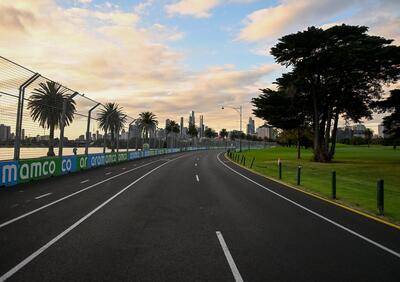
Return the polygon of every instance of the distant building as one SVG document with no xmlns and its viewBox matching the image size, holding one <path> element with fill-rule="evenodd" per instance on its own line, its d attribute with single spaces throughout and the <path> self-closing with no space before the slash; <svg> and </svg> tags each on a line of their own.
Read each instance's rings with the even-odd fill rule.
<svg viewBox="0 0 400 282">
<path fill-rule="evenodd" d="M 256 134 L 257 132 L 257 137 L 264 139 L 265 138 L 272 140 L 275 140 L 277 136 L 277 129 L 272 126 L 265 123 L 265 124 L 257 128 Z"/>
<path fill-rule="evenodd" d="M 352 132 L 353 132 L 352 136 L 355 137 L 360 137 L 364 138 L 365 137 L 365 133 L 366 129 L 365 125 L 361 124 L 357 124 L 352 127 Z"/>
<path fill-rule="evenodd" d="M 195 112 L 193 111 L 191 111 L 191 113 L 189 117 L 189 126 L 192 125 L 196 126 L 195 125 Z"/>
<path fill-rule="evenodd" d="M 128 140 L 128 132 L 125 131 L 125 129 L 122 129 L 120 137 L 121 140 Z"/>
<path fill-rule="evenodd" d="M 199 134 L 200 138 L 205 137 L 204 135 L 205 129 L 204 124 L 203 115 L 200 115 L 200 119 L 199 130 Z"/>
<path fill-rule="evenodd" d="M 165 122 L 165 129 L 166 129 L 168 124 L 169 124 L 171 120 L 170 119 L 166 119 Z"/>
<path fill-rule="evenodd" d="M 255 134 L 255 124 L 254 120 L 250 117 L 249 116 L 249 121 L 248 121 L 246 133 L 251 135 Z"/>
<path fill-rule="evenodd" d="M 180 119 L 180 136 L 183 137 L 184 122 L 184 118 L 182 116 Z"/>
<path fill-rule="evenodd" d="M 387 138 L 387 134 L 386 134 L 383 132 L 387 129 L 382 125 L 378 125 L 378 136 L 382 138 Z"/>
<path fill-rule="evenodd" d="M 85 136 L 84 135 L 80 135 L 78 138 L 78 141 L 85 141 Z"/>
<path fill-rule="evenodd" d="M 137 138 L 140 137 L 140 133 L 139 126 L 135 123 L 133 124 L 131 124 L 129 130 L 129 139 L 133 138 Z"/>
<path fill-rule="evenodd" d="M 337 138 L 336 138 L 338 141 L 346 139 L 351 139 L 353 135 L 353 131 L 351 127 L 347 126 L 345 127 L 339 127 L 337 130 Z"/>
<path fill-rule="evenodd" d="M 0 141 L 7 141 L 11 139 L 11 127 L 3 124 L 0 124 Z"/>
</svg>

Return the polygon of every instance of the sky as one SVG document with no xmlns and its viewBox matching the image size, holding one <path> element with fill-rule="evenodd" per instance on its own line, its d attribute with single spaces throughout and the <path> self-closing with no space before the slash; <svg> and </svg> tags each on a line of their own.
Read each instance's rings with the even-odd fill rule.
<svg viewBox="0 0 400 282">
<path fill-rule="evenodd" d="M 222 128 L 237 129 L 239 125 L 238 113 L 228 108 L 222 111 L 221 106 L 243 106 L 243 127 L 252 113 L 251 98 L 259 95 L 259 88 L 271 87 L 274 81 L 285 69 L 274 62 L 269 50 L 283 35 L 305 29 L 309 26 L 327 27 L 343 23 L 369 26 L 369 33 L 394 39 L 396 45 L 400 45 L 400 1 L 394 0 L 171 0 L 0 0 L 0 54 L 92 98 L 102 102 L 113 101 L 119 103 L 130 116 L 136 117 L 140 112 L 149 110 L 155 113 L 163 125 L 165 118 L 178 120 L 181 115 L 187 118 L 191 110 L 204 115 L 205 124 L 217 130 Z M 372 121 L 365 121 L 374 130 L 382 117 L 376 116 Z M 262 121 L 256 118 L 256 126 L 262 125 Z M 388 85 L 387 89 L 395 87 Z"/>
</svg>

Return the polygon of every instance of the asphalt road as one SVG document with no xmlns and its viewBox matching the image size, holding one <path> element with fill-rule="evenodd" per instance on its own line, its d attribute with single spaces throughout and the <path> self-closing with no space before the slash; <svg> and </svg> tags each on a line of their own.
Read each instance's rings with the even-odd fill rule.
<svg viewBox="0 0 400 282">
<path fill-rule="evenodd" d="M 21 281 L 390 281 L 400 281 L 400 231 L 396 229 L 283 186 L 247 171 L 229 162 L 220 151 L 201 151 L 149 158 L 0 190 L 0 280 Z"/>
</svg>

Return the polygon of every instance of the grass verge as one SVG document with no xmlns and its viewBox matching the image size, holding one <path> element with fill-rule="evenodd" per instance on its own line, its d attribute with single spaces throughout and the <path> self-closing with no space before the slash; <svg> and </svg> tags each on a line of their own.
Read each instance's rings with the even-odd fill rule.
<svg viewBox="0 0 400 282">
<path fill-rule="evenodd" d="M 375 215 L 377 214 L 376 185 L 378 179 L 384 179 L 385 194 L 384 198 L 385 204 L 385 217 L 393 222 L 400 223 L 400 150 L 394 150 L 390 147 L 378 146 L 359 146 L 339 145 L 333 163 L 318 163 L 311 161 L 312 150 L 302 150 L 302 158 L 298 160 L 295 148 L 277 147 L 267 149 L 246 151 L 241 153 L 246 159 L 246 167 L 250 167 L 253 157 L 254 161 L 252 170 L 278 180 L 278 158 L 282 163 L 282 181 L 304 190 L 315 193 L 326 198 L 331 198 L 332 176 L 332 171 L 336 171 L 337 185 L 337 201 Z M 297 168 L 300 164 L 301 168 L 301 185 L 297 186 Z"/>
</svg>

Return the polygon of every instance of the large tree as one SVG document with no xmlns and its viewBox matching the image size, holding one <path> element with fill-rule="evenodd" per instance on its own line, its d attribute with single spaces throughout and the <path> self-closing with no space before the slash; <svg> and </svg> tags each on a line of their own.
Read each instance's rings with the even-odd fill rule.
<svg viewBox="0 0 400 282">
<path fill-rule="evenodd" d="M 156 128 L 158 124 L 157 118 L 155 114 L 151 112 L 142 112 L 137 119 L 136 123 L 138 124 L 140 132 L 144 134 L 146 141 L 148 142 L 150 132 L 155 132 Z"/>
<path fill-rule="evenodd" d="M 35 88 L 29 99 L 27 108 L 30 110 L 30 114 L 33 120 L 34 121 L 38 121 L 41 127 L 49 129 L 49 147 L 47 156 L 55 156 L 54 149 L 54 131 L 61 126 L 62 121 L 63 103 L 66 102 L 65 121 L 65 125 L 67 126 L 72 122 L 76 111 L 74 99 L 69 99 L 66 89 L 62 87 L 62 85 L 52 81 L 48 81 L 45 83 L 40 83 L 39 88 Z"/>
<path fill-rule="evenodd" d="M 393 143 L 393 148 L 396 149 L 397 145 L 400 141 L 400 89 L 390 90 L 390 96 L 386 99 L 382 101 L 374 102 L 374 106 L 378 108 L 380 112 L 388 112 L 391 113 L 383 118 L 384 133 L 387 134 Z"/>
<path fill-rule="evenodd" d="M 180 131 L 180 127 L 178 123 L 172 120 L 170 120 L 166 125 L 165 129 L 167 137 L 168 137 L 169 134 L 172 133 L 174 141 L 176 137 L 176 136 Z M 172 144 L 175 142 L 172 142 L 171 146 L 173 146 Z"/>
<path fill-rule="evenodd" d="M 219 135 L 217 133 L 214 129 L 210 128 L 207 128 L 204 133 L 206 134 L 204 135 L 208 138 L 214 138 Z"/>
<path fill-rule="evenodd" d="M 126 121 L 126 115 L 123 111 L 122 107 L 118 104 L 114 102 L 107 102 L 99 112 L 98 115 L 99 126 L 104 130 L 106 139 L 107 132 L 110 132 L 111 140 L 111 149 L 113 153 L 115 150 L 115 142 L 116 136 L 119 136 L 119 131 L 123 128 Z"/>
<path fill-rule="evenodd" d="M 285 74 L 277 80 L 278 90 L 276 91 L 268 88 L 266 89 L 261 89 L 262 93 L 259 97 L 251 99 L 255 108 L 253 112 L 256 116 L 265 120 L 275 127 L 285 130 L 292 130 L 296 132 L 297 148 L 297 156 L 299 160 L 301 156 L 301 140 L 303 137 L 305 128 L 309 127 L 310 119 L 306 112 L 309 112 L 309 107 L 305 102 L 301 89 L 301 85 L 296 85 L 295 80 L 290 73 L 289 74 Z"/>
<path fill-rule="evenodd" d="M 364 118 L 371 118 L 372 114 L 370 105 L 373 100 L 381 97 L 383 84 L 398 81 L 400 73 L 400 47 L 391 45 L 393 40 L 367 34 L 368 28 L 363 26 L 355 26 L 341 25 L 325 29 L 311 27 L 304 31 L 282 37 L 276 45 L 271 49 L 271 53 L 275 58 L 277 62 L 292 69 L 289 74 L 297 90 L 302 93 L 301 97 L 305 105 L 311 106 L 307 114 L 312 120 L 314 142 L 314 161 L 329 162 L 334 156 L 338 123 L 340 117 L 357 123 Z"/>
</svg>

